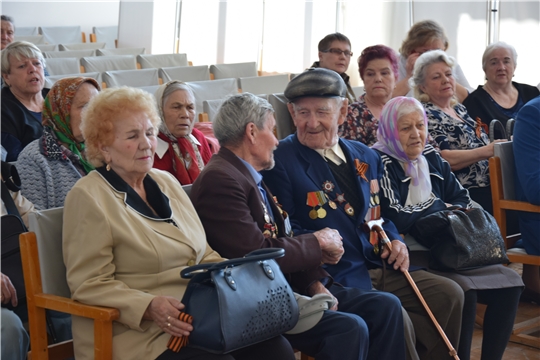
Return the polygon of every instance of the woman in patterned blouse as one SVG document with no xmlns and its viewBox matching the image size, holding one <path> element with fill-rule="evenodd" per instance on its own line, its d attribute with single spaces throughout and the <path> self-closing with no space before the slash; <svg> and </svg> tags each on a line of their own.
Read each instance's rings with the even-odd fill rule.
<svg viewBox="0 0 540 360">
<path fill-rule="evenodd" d="M 456 84 L 453 71 L 455 62 L 443 50 L 433 50 L 423 54 L 417 59 L 410 85 L 414 88 L 415 97 L 422 102 L 428 117 L 428 127 L 430 134 L 438 145 L 441 151 L 441 155 L 450 165 L 452 170 L 462 185 L 469 190 L 470 197 L 481 205 L 488 212 L 492 213 L 492 204 L 489 175 L 488 158 L 493 156 L 494 144 L 489 142 L 488 136 L 483 129 L 480 123 L 476 123 L 469 115 L 466 108 L 456 100 Z"/>
<path fill-rule="evenodd" d="M 339 135 L 344 138 L 359 141 L 371 147 L 377 140 L 378 118 L 379 118 L 383 107 L 392 96 L 392 94 L 398 74 L 398 59 L 396 54 L 393 49 L 383 45 L 376 45 L 365 48 L 358 60 L 359 70 L 360 76 L 364 83 L 364 87 L 365 93 L 359 97 L 359 100 L 349 105 L 347 119 L 339 128 Z"/>
</svg>

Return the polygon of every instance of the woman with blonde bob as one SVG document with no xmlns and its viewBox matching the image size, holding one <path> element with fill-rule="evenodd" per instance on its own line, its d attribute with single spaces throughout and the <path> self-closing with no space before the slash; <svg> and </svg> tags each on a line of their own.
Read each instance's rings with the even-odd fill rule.
<svg viewBox="0 0 540 360">
<path fill-rule="evenodd" d="M 382 191 L 381 206 L 382 214 L 394 223 L 400 233 L 407 235 L 418 219 L 453 206 L 470 208 L 473 204 L 466 189 L 461 186 L 452 172 L 449 165 L 432 146 L 426 143 L 428 121 L 422 105 L 415 98 L 397 97 L 388 102 L 382 110 L 378 131 L 378 142 L 372 147 L 380 153 L 384 168 L 381 184 Z M 450 272 L 442 272 L 429 269 L 429 251 L 412 251 L 411 256 L 411 264 L 427 267 L 429 271 L 453 280 L 461 286 L 465 294 L 458 354 L 461 360 L 469 360 L 476 313 L 476 302 L 487 305 L 484 322 L 481 360 L 501 360 L 512 330 L 523 284 L 518 274 L 513 270 L 501 265 L 491 265 L 469 270 Z"/>
<path fill-rule="evenodd" d="M 179 276 L 181 270 L 191 265 L 223 260 L 207 243 L 203 227 L 187 195 L 171 174 L 152 168 L 160 120 L 153 96 L 139 89 L 122 87 L 106 89 L 92 99 L 83 115 L 81 130 L 86 141 L 87 158 L 96 169 L 78 181 L 66 197 L 64 210 L 63 251 L 68 283 L 73 299 L 87 304 L 118 308 L 121 316 L 113 325 L 113 359 L 254 359 L 294 359 L 292 349 L 283 337 L 277 337 L 226 355 L 215 355 L 187 346 L 176 353 L 166 347 L 171 336 L 189 336 L 193 326 L 178 319 L 184 306 L 181 302 L 188 281 Z M 76 359 L 92 359 L 94 354 L 92 320 L 74 316 L 72 327 Z"/>
<path fill-rule="evenodd" d="M 4 84 L 1 93 L 1 145 L 7 152 L 6 161 L 16 161 L 21 150 L 33 141 L 42 135 L 43 129 L 41 116 L 43 101 L 49 90 L 44 88 L 45 70 L 45 62 L 42 53 L 34 44 L 23 41 L 16 41 L 9 44 L 1 53 L 1 72 Z"/>
<path fill-rule="evenodd" d="M 483 208 L 492 214 L 492 204 L 489 175 L 488 158 L 494 155 L 494 145 L 490 141 L 480 122 L 475 122 L 469 115 L 466 108 L 456 100 L 456 81 L 454 75 L 455 61 L 442 50 L 432 50 L 421 55 L 416 62 L 413 76 L 410 81 L 415 97 L 422 102 L 427 114 L 429 133 L 439 147 L 441 156 L 450 164 L 452 170 L 463 187 L 467 188 L 472 199 L 480 204 Z"/>
</svg>

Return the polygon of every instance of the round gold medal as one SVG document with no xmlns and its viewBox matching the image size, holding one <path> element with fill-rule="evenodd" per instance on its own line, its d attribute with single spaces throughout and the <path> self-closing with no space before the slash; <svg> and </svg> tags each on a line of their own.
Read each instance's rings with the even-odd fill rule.
<svg viewBox="0 0 540 360">
<path fill-rule="evenodd" d="M 329 206 L 334 210 L 338 209 L 337 208 L 337 206 L 335 202 L 331 200 L 329 200 Z"/>
<path fill-rule="evenodd" d="M 321 218 L 321 219 L 326 217 L 327 213 L 325 209 L 321 207 L 321 208 L 318 209 L 317 212 L 318 217 Z"/>
<path fill-rule="evenodd" d="M 316 219 L 318 218 L 318 214 L 316 210 L 314 209 L 312 209 L 309 213 L 309 217 L 312 219 Z"/>
</svg>

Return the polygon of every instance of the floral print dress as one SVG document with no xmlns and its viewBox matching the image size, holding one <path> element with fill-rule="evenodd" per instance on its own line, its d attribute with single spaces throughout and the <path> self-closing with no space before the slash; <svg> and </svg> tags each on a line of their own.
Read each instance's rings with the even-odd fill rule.
<svg viewBox="0 0 540 360">
<path fill-rule="evenodd" d="M 423 103 L 428 119 L 428 129 L 431 136 L 439 146 L 440 150 L 467 150 L 479 148 L 489 144 L 489 138 L 485 131 L 469 116 L 466 108 L 461 104 L 457 104 L 453 107 L 456 113 L 461 119 L 457 119 L 444 112 L 437 106 L 429 102 Z M 481 160 L 462 169 L 453 172 L 464 188 L 478 188 L 490 186 L 489 177 L 489 170 L 488 159 Z"/>
<path fill-rule="evenodd" d="M 355 140 L 359 141 L 370 147 L 377 141 L 377 132 L 379 120 L 371 113 L 365 101 L 365 93 L 360 96 L 358 101 L 349 105 L 347 117 L 343 124 L 339 128 L 338 135 L 344 139 Z"/>
</svg>

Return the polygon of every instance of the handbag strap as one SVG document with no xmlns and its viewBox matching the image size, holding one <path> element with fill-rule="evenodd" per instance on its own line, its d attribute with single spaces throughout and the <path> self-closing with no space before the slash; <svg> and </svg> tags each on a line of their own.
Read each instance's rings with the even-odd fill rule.
<svg viewBox="0 0 540 360">
<path fill-rule="evenodd" d="M 6 208 L 8 214 L 16 215 L 16 216 L 20 217 L 20 214 L 8 189 L 4 181 L 2 179 L 1 184 L 1 198 Z"/>
<path fill-rule="evenodd" d="M 195 275 L 194 272 L 201 270 L 212 271 L 240 265 L 245 263 L 252 262 L 260 261 L 282 257 L 285 255 L 285 250 L 281 248 L 268 248 L 264 249 L 259 249 L 251 252 L 246 255 L 242 258 L 238 258 L 227 260 L 222 262 L 214 263 L 210 263 L 200 264 L 188 267 L 182 270 L 180 274 L 182 278 L 191 278 Z"/>
<path fill-rule="evenodd" d="M 506 134 L 506 130 L 501 121 L 497 120 L 498 119 L 494 119 L 490 122 L 489 129 L 489 134 L 490 142 L 493 142 L 495 139 L 495 129 L 497 126 L 498 130 L 502 133 L 503 139 L 506 139 L 507 135 Z"/>
</svg>

